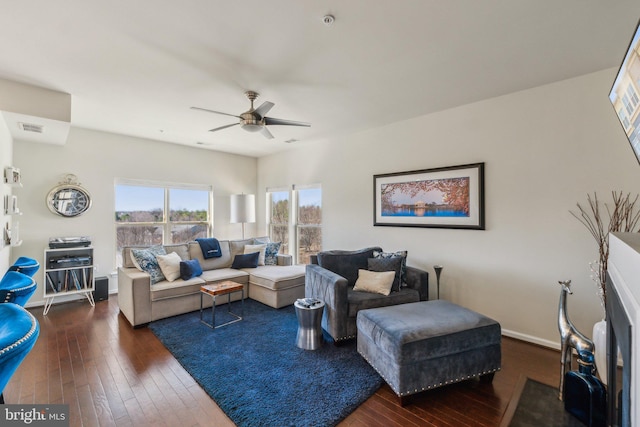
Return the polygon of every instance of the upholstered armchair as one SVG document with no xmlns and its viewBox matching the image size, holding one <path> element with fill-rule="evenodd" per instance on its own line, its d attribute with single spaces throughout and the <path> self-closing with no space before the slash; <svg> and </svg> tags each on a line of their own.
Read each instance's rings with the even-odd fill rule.
<svg viewBox="0 0 640 427">
<path fill-rule="evenodd" d="M 323 329 L 331 336 L 336 344 L 344 340 L 355 338 L 357 333 L 356 316 L 359 310 L 400 304 L 424 300 L 428 300 L 428 273 L 417 268 L 406 266 L 404 285 L 386 295 L 376 293 L 356 291 L 353 290 L 360 269 L 368 270 L 369 262 L 374 256 L 374 252 L 382 252 L 381 247 L 372 247 L 353 251 L 345 251 L 339 250 L 320 252 L 317 256 L 312 258 L 312 264 L 306 265 L 305 290 L 305 297 L 316 298 L 325 302 L 322 324 Z"/>
<path fill-rule="evenodd" d="M 8 304 L 0 304 L 0 404 L 5 404 L 3 392 L 5 387 L 20 364 L 31 350 L 35 343 L 39 334 L 39 325 L 34 316 L 21 306 L 16 304 L 6 303 Z"/>
</svg>

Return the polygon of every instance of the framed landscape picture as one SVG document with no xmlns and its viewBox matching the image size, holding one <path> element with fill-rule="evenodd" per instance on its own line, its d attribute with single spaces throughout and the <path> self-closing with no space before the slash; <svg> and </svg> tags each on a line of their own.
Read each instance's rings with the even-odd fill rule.
<svg viewBox="0 0 640 427">
<path fill-rule="evenodd" d="M 485 226 L 484 207 L 484 163 L 471 164 L 396 173 L 374 175 L 374 226 L 400 226 L 473 229 L 484 230 Z"/>
</svg>

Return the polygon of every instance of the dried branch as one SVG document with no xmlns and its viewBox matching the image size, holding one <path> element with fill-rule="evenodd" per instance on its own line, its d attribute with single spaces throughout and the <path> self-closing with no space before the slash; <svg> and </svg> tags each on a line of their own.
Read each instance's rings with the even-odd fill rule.
<svg viewBox="0 0 640 427">
<path fill-rule="evenodd" d="M 640 231 L 638 225 L 640 222 L 640 210 L 636 210 L 639 194 L 632 201 L 630 193 L 625 196 L 622 192 L 612 192 L 613 206 L 604 205 L 607 213 L 608 224 L 605 226 L 598 199 L 595 192 L 593 198 L 587 193 L 587 202 L 588 206 L 586 209 L 577 202 L 578 212 L 569 212 L 584 225 L 590 233 L 598 245 L 599 253 L 598 269 L 596 280 L 602 300 L 603 306 L 606 304 L 606 290 L 605 286 L 606 282 L 609 252 L 609 234 L 613 232 L 635 232 Z"/>
</svg>

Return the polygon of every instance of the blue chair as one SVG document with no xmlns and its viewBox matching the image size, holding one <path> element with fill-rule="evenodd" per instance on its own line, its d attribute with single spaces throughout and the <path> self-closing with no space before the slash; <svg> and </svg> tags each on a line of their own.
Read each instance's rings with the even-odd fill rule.
<svg viewBox="0 0 640 427">
<path fill-rule="evenodd" d="M 37 284 L 32 277 L 16 271 L 8 271 L 0 281 L 0 303 L 12 303 L 24 306 L 29 299 L 33 294 L 37 288 Z"/>
<path fill-rule="evenodd" d="M 5 404 L 3 393 L 8 382 L 24 359 L 34 346 L 39 334 L 40 328 L 38 323 L 34 316 L 21 306 L 14 304 L 0 304 L 0 404 Z"/>
<path fill-rule="evenodd" d="M 8 271 L 16 271 L 24 274 L 32 278 L 38 270 L 40 266 L 37 260 L 27 257 L 19 257 L 14 264 L 10 267 Z"/>
</svg>

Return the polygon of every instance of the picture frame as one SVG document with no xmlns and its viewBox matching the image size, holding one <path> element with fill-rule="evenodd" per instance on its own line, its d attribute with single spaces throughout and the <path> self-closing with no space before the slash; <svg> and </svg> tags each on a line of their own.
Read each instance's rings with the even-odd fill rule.
<svg viewBox="0 0 640 427">
<path fill-rule="evenodd" d="M 485 230 L 484 175 L 484 163 L 469 164 L 411 171 L 374 175 L 374 226 L 389 226 L 466 229 Z"/>
</svg>

